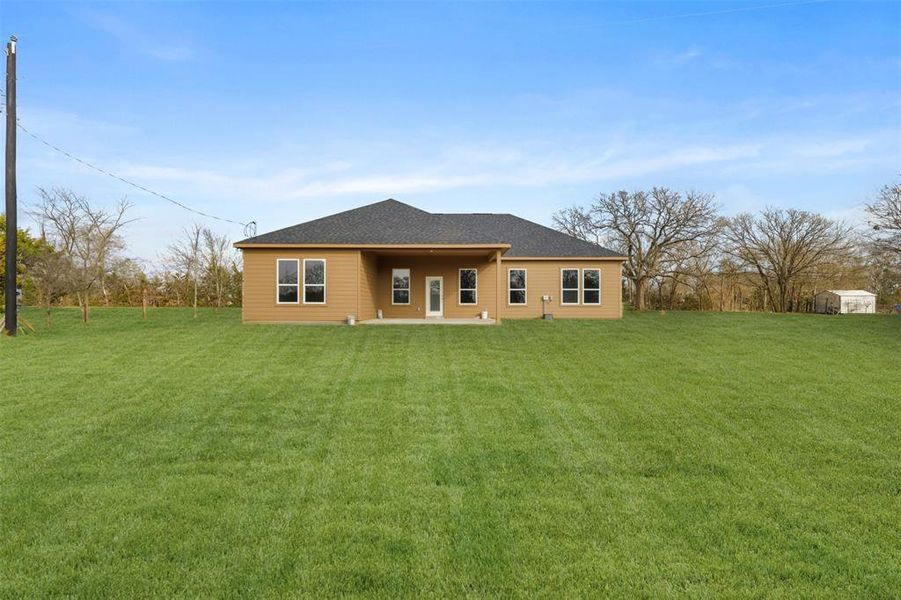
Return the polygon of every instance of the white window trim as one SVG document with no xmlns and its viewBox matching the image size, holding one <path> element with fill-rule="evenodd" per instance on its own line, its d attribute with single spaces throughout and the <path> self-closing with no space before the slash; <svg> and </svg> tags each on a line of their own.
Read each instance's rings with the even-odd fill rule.
<svg viewBox="0 0 901 600">
<path fill-rule="evenodd" d="M 458 268 L 458 283 L 457 304 L 460 306 L 472 306 L 478 304 L 478 293 L 477 289 L 478 285 L 478 269 L 470 267 L 471 268 Z M 464 288 L 460 287 L 460 281 L 461 273 L 465 270 L 469 271 L 470 270 L 475 272 L 475 287 L 471 288 Z M 462 291 L 470 291 L 470 290 L 474 292 L 474 298 L 473 302 L 462 302 L 461 299 Z"/>
<path fill-rule="evenodd" d="M 560 306 L 576 306 L 580 304 L 581 296 L 581 283 L 582 273 L 579 268 L 567 267 L 560 268 Z M 575 271 L 577 278 L 577 288 L 564 288 L 564 271 Z M 577 302 L 564 302 L 564 291 L 571 291 L 574 290 L 577 292 Z"/>
<path fill-rule="evenodd" d="M 327 261 L 323 258 L 305 258 L 303 261 L 303 278 L 302 280 L 303 304 L 318 305 L 323 305 L 327 303 Z M 306 284 L 306 263 L 309 261 L 323 261 L 323 284 Z M 319 302 L 308 302 L 306 299 L 306 295 L 305 290 L 308 285 L 311 286 L 317 286 L 321 285 L 323 288 L 323 301 Z"/>
<path fill-rule="evenodd" d="M 526 268 L 512 267 L 508 268 L 507 287 L 507 305 L 516 307 L 527 306 L 528 304 L 528 274 Z M 523 289 L 525 301 L 522 303 L 510 303 L 510 293 L 512 290 L 510 286 L 510 273 L 514 270 L 520 270 L 524 272 L 524 286 Z M 517 290 L 521 288 L 516 288 Z"/>
<path fill-rule="evenodd" d="M 412 296 L 412 269 L 410 268 L 398 267 L 400 268 L 392 268 L 391 273 L 391 304 L 397 306 L 406 306 L 411 304 Z M 394 272 L 398 270 L 407 270 L 407 278 L 408 288 L 394 288 Z M 408 302 L 394 302 L 394 291 L 408 291 Z"/>
<path fill-rule="evenodd" d="M 601 305 L 601 297 L 602 277 L 601 268 L 583 268 L 580 277 L 580 285 L 583 289 L 580 293 L 580 300 L 586 305 L 597 306 Z M 598 287 L 596 290 L 598 293 L 598 302 L 586 302 L 584 299 L 584 295 L 585 291 L 595 291 L 596 288 L 584 288 L 584 271 L 597 271 L 598 275 Z"/>
<path fill-rule="evenodd" d="M 282 258 L 276 258 L 276 305 L 297 305 L 300 303 L 301 285 L 300 276 L 301 278 L 300 259 Z M 281 262 L 291 262 L 292 260 L 297 266 L 298 283 L 294 284 L 283 284 L 279 282 L 279 266 Z M 291 302 L 284 302 L 280 301 L 280 296 L 279 292 L 282 287 L 296 287 L 298 292 L 297 297 L 297 301 Z"/>
</svg>

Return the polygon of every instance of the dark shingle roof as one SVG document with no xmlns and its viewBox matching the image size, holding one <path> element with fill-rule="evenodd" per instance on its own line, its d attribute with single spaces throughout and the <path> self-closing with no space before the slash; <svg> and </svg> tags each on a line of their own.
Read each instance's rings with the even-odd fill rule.
<svg viewBox="0 0 901 600">
<path fill-rule="evenodd" d="M 242 240 L 239 244 L 508 244 L 512 247 L 504 255 L 508 257 L 616 257 L 620 254 L 592 243 L 575 238 L 552 229 L 510 214 L 479 213 L 473 214 L 440 214 L 430 213 L 392 199 L 390 199 Z"/>
</svg>

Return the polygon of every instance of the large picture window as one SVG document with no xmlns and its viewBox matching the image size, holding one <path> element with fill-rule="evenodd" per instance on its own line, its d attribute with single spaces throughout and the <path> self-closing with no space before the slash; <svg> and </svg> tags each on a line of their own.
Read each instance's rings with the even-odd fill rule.
<svg viewBox="0 0 901 600">
<path fill-rule="evenodd" d="M 464 268 L 459 270 L 459 304 L 464 305 L 472 305 L 477 304 L 477 269 L 473 268 Z"/>
<path fill-rule="evenodd" d="M 600 304 L 600 269 L 583 269 L 582 300 L 584 304 L 592 304 L 596 305 Z"/>
<path fill-rule="evenodd" d="M 297 304 L 299 301 L 299 259 L 277 259 L 277 304 Z"/>
<path fill-rule="evenodd" d="M 574 305 L 579 303 L 579 269 L 574 269 L 565 268 L 561 270 L 561 305 Z"/>
<path fill-rule="evenodd" d="M 509 269 L 508 274 L 508 303 L 511 305 L 525 305 L 527 296 L 527 273 L 526 269 Z"/>
<path fill-rule="evenodd" d="M 324 304 L 326 301 L 326 261 L 323 259 L 304 259 L 303 263 L 304 269 L 304 304 Z"/>
<path fill-rule="evenodd" d="M 406 305 L 410 304 L 410 269 L 402 269 L 392 269 L 392 305 Z"/>
</svg>

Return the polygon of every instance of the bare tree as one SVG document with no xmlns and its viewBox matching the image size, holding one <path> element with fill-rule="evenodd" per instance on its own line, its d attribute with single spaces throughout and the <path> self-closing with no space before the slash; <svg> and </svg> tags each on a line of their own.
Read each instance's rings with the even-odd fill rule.
<svg viewBox="0 0 901 600">
<path fill-rule="evenodd" d="M 110 306 L 110 292 L 108 280 L 111 275 L 117 275 L 132 269 L 133 260 L 119 255 L 125 248 L 124 240 L 117 236 L 110 241 L 108 249 L 99 258 L 99 280 L 100 290 L 105 306 Z"/>
<path fill-rule="evenodd" d="M 895 305 L 901 303 L 901 254 L 878 245 L 873 244 L 868 247 L 868 253 L 866 257 L 867 275 L 867 287 L 877 294 L 877 302 L 881 304 Z"/>
<path fill-rule="evenodd" d="M 42 233 L 72 265 L 69 271 L 71 278 L 70 285 L 82 310 L 82 320 L 86 325 L 89 321 L 90 294 L 96 282 L 104 279 L 111 258 L 125 246 L 119 234 L 122 228 L 130 222 L 125 217 L 131 206 L 124 198 L 111 210 L 93 207 L 86 198 L 64 188 L 54 188 L 47 190 L 39 187 L 38 192 L 41 200 L 32 213 L 39 222 Z"/>
<path fill-rule="evenodd" d="M 217 309 L 222 307 L 223 300 L 230 276 L 230 265 L 233 261 L 231 254 L 231 246 L 227 237 L 213 233 L 210 229 L 204 228 L 202 232 L 203 243 L 202 256 L 204 274 L 214 296 Z"/>
<path fill-rule="evenodd" d="M 177 240 L 170 246 L 167 261 L 174 270 L 182 274 L 185 280 L 191 287 L 193 314 L 195 319 L 198 314 L 198 291 L 200 283 L 203 255 L 202 243 L 204 236 L 204 230 L 200 225 L 195 223 L 189 228 L 184 229 L 181 238 Z"/>
<path fill-rule="evenodd" d="M 873 242 L 879 250 L 888 250 L 901 255 L 901 182 L 896 184 L 884 186 L 880 192 L 879 198 L 874 202 L 865 206 L 870 218 L 870 223 L 874 231 Z"/>
<path fill-rule="evenodd" d="M 831 262 L 851 251 L 852 245 L 850 228 L 842 223 L 833 221 L 817 214 L 793 209 L 785 210 L 768 208 L 757 217 L 747 214 L 742 214 L 730 220 L 725 232 L 726 251 L 743 265 L 756 271 L 766 299 L 764 305 L 769 304 L 775 312 L 784 312 L 794 309 L 800 294 L 800 284 Z"/>
<path fill-rule="evenodd" d="M 40 304 L 45 308 L 45 319 L 48 327 L 52 326 L 52 306 L 70 292 L 70 285 L 73 278 L 71 271 L 72 265 L 69 258 L 48 246 L 44 246 L 27 263 L 28 276 L 34 284 Z"/>
<path fill-rule="evenodd" d="M 735 310 L 736 294 L 738 284 L 741 273 L 739 265 L 729 257 L 721 257 L 716 267 L 716 275 L 719 291 L 719 311 L 726 311 L 726 299 L 728 298 L 730 311 Z"/>
<path fill-rule="evenodd" d="M 715 249 L 715 244 L 709 243 L 706 248 L 694 252 L 685 260 L 680 262 L 679 272 L 684 275 L 685 283 L 691 290 L 697 300 L 697 310 L 705 310 L 714 307 L 714 301 L 711 290 L 711 285 L 715 277 L 717 265 Z"/>
<path fill-rule="evenodd" d="M 624 274 L 633 287 L 634 304 L 639 310 L 645 307 L 646 288 L 649 282 L 672 273 L 673 261 L 688 261 L 708 253 L 719 229 L 715 203 L 712 196 L 695 192 L 681 193 L 665 188 L 654 188 L 649 192 L 639 191 L 635 192 L 619 191 L 612 194 L 602 194 L 595 203 L 588 208 L 573 207 L 556 213 L 553 218 L 556 227 L 566 233 L 593 243 L 609 245 L 625 255 Z"/>
</svg>

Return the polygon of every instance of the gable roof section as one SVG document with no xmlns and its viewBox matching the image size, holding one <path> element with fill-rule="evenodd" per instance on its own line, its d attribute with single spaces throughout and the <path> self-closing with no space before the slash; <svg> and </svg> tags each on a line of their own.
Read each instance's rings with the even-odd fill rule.
<svg viewBox="0 0 901 600">
<path fill-rule="evenodd" d="M 367 245 L 371 244 L 410 245 L 483 245 L 511 244 L 505 257 L 620 257 L 619 253 L 570 236 L 555 230 L 510 214 L 479 213 L 471 214 L 452 214 L 430 213 L 392 199 L 390 199 L 245 239 L 236 245 L 243 246 L 271 244 L 301 245 L 306 244 Z"/>
</svg>

